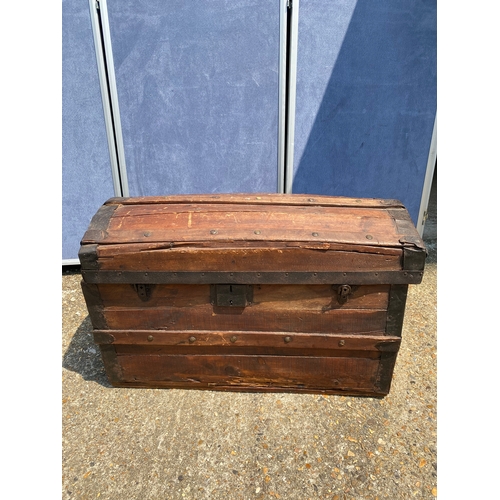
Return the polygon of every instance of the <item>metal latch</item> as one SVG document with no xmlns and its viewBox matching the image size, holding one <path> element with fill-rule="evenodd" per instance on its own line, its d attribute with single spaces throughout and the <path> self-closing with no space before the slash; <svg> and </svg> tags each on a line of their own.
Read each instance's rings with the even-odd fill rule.
<svg viewBox="0 0 500 500">
<path fill-rule="evenodd" d="M 245 307 L 253 301 L 253 288 L 251 285 L 231 284 L 217 284 L 211 286 L 211 303 L 216 306 L 221 307 Z"/>
<path fill-rule="evenodd" d="M 344 284 L 345 285 L 340 285 L 337 290 L 339 303 L 345 303 L 352 292 L 352 289 L 350 285 Z"/>
<path fill-rule="evenodd" d="M 147 284 L 135 284 L 133 286 L 137 294 L 142 301 L 148 301 L 150 298 L 153 285 Z"/>
</svg>

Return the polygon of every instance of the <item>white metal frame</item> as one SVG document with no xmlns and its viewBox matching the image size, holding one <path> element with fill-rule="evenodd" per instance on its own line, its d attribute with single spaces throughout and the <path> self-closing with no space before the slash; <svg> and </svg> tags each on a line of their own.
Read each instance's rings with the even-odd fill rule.
<svg viewBox="0 0 500 500">
<path fill-rule="evenodd" d="M 106 61 L 108 76 L 109 95 L 111 100 L 111 104 L 113 112 L 113 121 L 118 159 L 119 170 L 120 172 L 122 196 L 129 197 L 129 190 L 124 149 L 119 106 L 118 95 L 114 67 L 113 55 L 107 7 L 107 0 L 98 0 L 100 4 L 101 18 L 104 48 L 106 53 Z"/>
<path fill-rule="evenodd" d="M 113 124 L 113 114 L 109 98 L 108 79 L 106 61 L 103 51 L 103 43 L 99 20 L 99 14 L 98 10 L 102 5 L 103 0 L 93 0 L 88 0 L 93 39 L 97 66 L 100 89 L 109 154 L 114 195 L 119 197 L 123 196 L 122 183 L 124 178 L 119 168 L 119 161 L 115 139 L 115 132 Z M 62 259 L 62 265 L 67 266 L 80 265 L 79 259 Z"/>
<path fill-rule="evenodd" d="M 426 170 L 426 173 L 424 181 L 420 206 L 417 224 L 417 230 L 421 237 L 422 237 L 424 230 L 426 217 L 426 213 L 428 208 L 430 196 L 436 161 L 437 155 L 437 117 L 436 115 L 434 123 Z"/>
<path fill-rule="evenodd" d="M 288 0 L 280 0 L 280 10 L 279 15 L 280 19 L 279 34 L 279 99 L 278 126 L 278 178 L 277 193 L 285 193 L 286 149 L 285 151 L 286 141 L 286 103 L 287 91 L 286 86 L 287 56 Z"/>
<path fill-rule="evenodd" d="M 65 266 L 71 266 L 80 265 L 80 263 L 79 259 L 62 259 L 62 265 Z"/>
<path fill-rule="evenodd" d="M 129 192 L 122 132 L 112 50 L 107 5 L 106 0 L 89 0 L 89 4 L 99 77 L 105 120 L 112 171 L 114 190 L 116 196 L 129 196 Z M 99 24 L 99 15 L 102 28 L 102 33 Z"/>
<path fill-rule="evenodd" d="M 94 0 L 88 0 L 90 13 L 94 44 L 101 94 L 109 153 L 114 191 L 115 196 L 121 196 L 120 176 L 118 166 L 118 160 L 116 152 L 111 106 L 108 97 L 108 88 L 105 59 L 102 47 L 102 43 L 101 32 L 99 24 L 99 14 L 97 8 L 97 2 Z"/>
<path fill-rule="evenodd" d="M 294 146 L 295 124 L 296 87 L 297 69 L 298 36 L 299 0 L 293 0 L 290 4 L 291 13 L 290 32 L 290 44 L 288 58 L 289 67 L 288 70 L 288 103 L 287 126 L 288 136 L 286 139 L 286 152 L 285 175 L 286 180 L 285 193 L 292 193 L 293 179 Z"/>
</svg>

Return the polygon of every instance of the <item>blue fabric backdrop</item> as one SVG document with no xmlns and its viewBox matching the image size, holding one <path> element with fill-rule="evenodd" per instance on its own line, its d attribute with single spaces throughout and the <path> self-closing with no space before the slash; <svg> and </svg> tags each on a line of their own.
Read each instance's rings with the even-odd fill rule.
<svg viewBox="0 0 500 500">
<path fill-rule="evenodd" d="M 92 217 L 105 200 L 114 195 L 109 155 L 99 83 L 88 2 L 84 0 L 63 0 L 62 7 L 62 196 L 62 231 L 62 260 L 77 259 L 80 241 Z"/>
<path fill-rule="evenodd" d="M 397 198 L 406 205 L 416 225 L 418 216 L 436 109 L 436 0 L 328 0 L 300 0 L 298 44 L 297 87 L 293 192 L 362 197 Z"/>
<path fill-rule="evenodd" d="M 108 0 L 108 11 L 129 185 L 130 195 L 160 195 L 178 193 L 223 192 L 276 192 L 278 165 L 278 116 L 279 0 L 216 0 L 206 1 L 192 0 L 174 1 L 154 0 L 139 2 L 135 0 Z"/>
</svg>

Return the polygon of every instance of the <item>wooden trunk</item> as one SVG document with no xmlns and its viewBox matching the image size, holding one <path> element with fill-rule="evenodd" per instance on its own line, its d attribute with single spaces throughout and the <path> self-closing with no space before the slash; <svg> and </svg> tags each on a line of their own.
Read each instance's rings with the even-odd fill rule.
<svg viewBox="0 0 500 500">
<path fill-rule="evenodd" d="M 119 198 L 109 199 L 97 212 L 83 238 L 80 251 L 83 292 L 110 382 L 117 387 L 193 388 L 219 390 L 303 392 L 379 396 L 388 394 L 400 341 L 408 285 L 422 282 L 426 250 L 404 206 L 396 200 L 366 199 L 300 195 L 254 194 Z"/>
</svg>

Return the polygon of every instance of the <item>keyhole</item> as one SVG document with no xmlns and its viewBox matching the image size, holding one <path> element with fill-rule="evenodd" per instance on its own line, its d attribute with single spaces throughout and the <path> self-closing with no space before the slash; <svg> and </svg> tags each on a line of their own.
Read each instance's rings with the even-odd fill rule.
<svg viewBox="0 0 500 500">
<path fill-rule="evenodd" d="M 339 301 L 342 303 L 346 302 L 348 297 L 352 291 L 350 286 L 348 285 L 341 285 L 338 289 L 338 293 Z"/>
<path fill-rule="evenodd" d="M 232 293 L 233 292 L 232 285 L 230 285 L 230 293 Z"/>
</svg>

